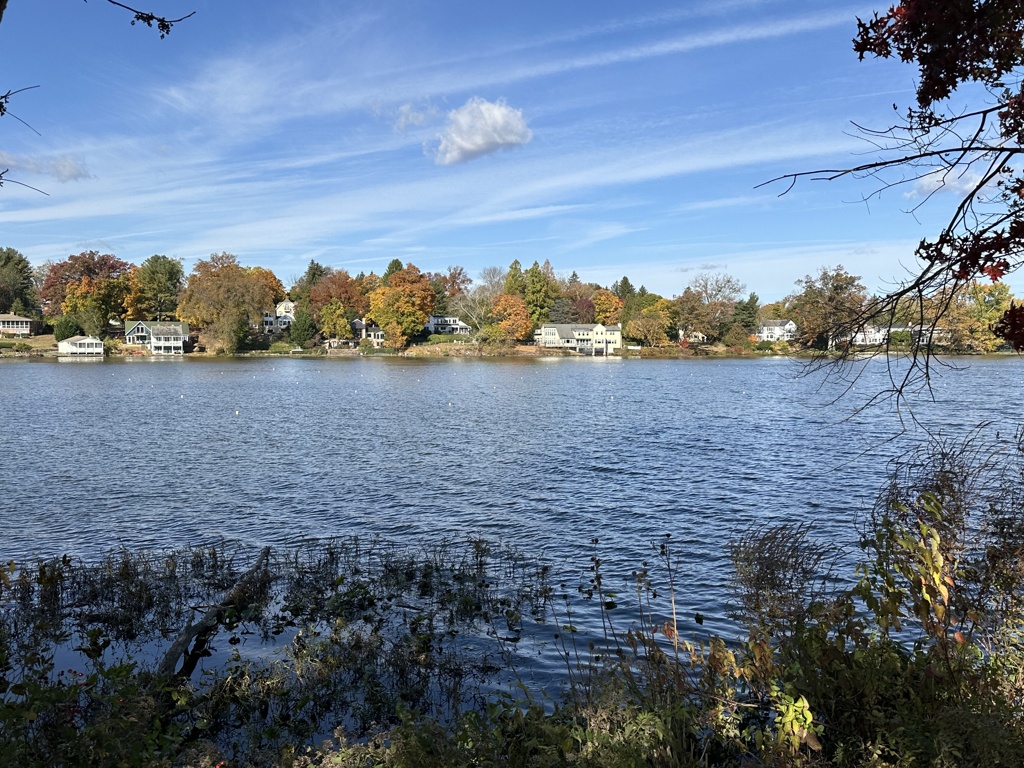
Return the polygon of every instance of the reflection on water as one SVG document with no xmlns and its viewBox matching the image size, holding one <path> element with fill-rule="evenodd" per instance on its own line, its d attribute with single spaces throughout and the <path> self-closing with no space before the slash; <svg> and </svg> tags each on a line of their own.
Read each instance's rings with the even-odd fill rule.
<svg viewBox="0 0 1024 768">
<path fill-rule="evenodd" d="M 89 559 L 115 546 L 165 548 L 224 539 L 248 547 L 289 545 L 353 533 L 406 542 L 475 535 L 509 543 L 555 564 L 567 579 L 579 578 L 598 538 L 607 581 L 624 578 L 643 560 L 652 559 L 651 543 L 671 532 L 682 580 L 683 611 L 705 613 L 711 625 L 723 612 L 724 545 L 731 535 L 758 520 L 810 521 L 815 534 L 844 547 L 856 541 L 856 523 L 884 476 L 885 464 L 920 433 L 902 435 L 896 415 L 883 407 L 853 414 L 849 405 L 829 406 L 839 386 L 796 376 L 799 367 L 786 360 L 622 361 L 614 359 L 413 360 L 391 359 L 239 359 L 109 362 L 84 366 L 21 362 L 0 364 L 4 409 L 0 432 L 5 457 L 0 482 L 0 559 L 71 552 Z M 1011 434 L 1020 413 L 1006 413 L 1005 393 L 1019 391 L 1022 368 L 1014 358 L 972 362 L 968 370 L 944 372 L 914 413 L 925 426 L 949 432 L 990 420 Z M 878 391 L 887 381 L 884 365 L 873 363 L 856 384 L 858 392 Z"/>
</svg>

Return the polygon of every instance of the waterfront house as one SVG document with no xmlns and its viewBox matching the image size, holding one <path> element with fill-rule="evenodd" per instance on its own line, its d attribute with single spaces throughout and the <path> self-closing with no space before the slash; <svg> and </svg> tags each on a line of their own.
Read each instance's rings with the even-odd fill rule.
<svg viewBox="0 0 1024 768">
<path fill-rule="evenodd" d="M 147 347 L 153 355 L 180 355 L 184 353 L 184 346 L 188 338 L 189 332 L 188 324 L 183 322 L 141 321 L 126 321 L 125 340 L 126 344 Z"/>
<path fill-rule="evenodd" d="M 353 320 L 350 324 L 353 330 L 354 337 L 361 340 L 368 339 L 372 342 L 374 347 L 378 348 L 382 346 L 384 341 L 384 332 L 379 326 L 364 318 Z"/>
<path fill-rule="evenodd" d="M 866 325 L 858 330 L 853 336 L 851 340 L 851 344 L 857 346 L 879 346 L 885 344 L 888 339 L 889 332 L 887 328 L 871 325 Z"/>
<path fill-rule="evenodd" d="M 284 300 L 276 305 L 273 311 L 268 311 L 264 313 L 262 320 L 263 333 L 270 335 L 286 331 L 288 330 L 295 320 L 295 313 L 296 303 L 289 300 Z"/>
<path fill-rule="evenodd" d="M 102 357 L 104 353 L 103 342 L 99 338 L 91 336 L 79 336 L 81 335 L 67 338 L 58 342 L 58 356 Z"/>
<path fill-rule="evenodd" d="M 792 320 L 766 320 L 760 324 L 756 335 L 757 341 L 762 342 L 790 341 L 796 338 L 797 326 Z"/>
<path fill-rule="evenodd" d="M 425 327 L 430 334 L 462 334 L 466 335 L 471 334 L 472 328 L 456 316 L 432 316 L 429 317 Z"/>
<path fill-rule="evenodd" d="M 617 325 L 589 324 L 567 324 L 545 323 L 534 334 L 535 345 L 547 348 L 565 349 L 593 355 L 605 355 L 620 350 L 622 346 L 621 328 Z"/>
<path fill-rule="evenodd" d="M 24 317 L 12 314 L 0 314 L 0 336 L 10 335 L 19 337 L 30 336 L 32 332 L 32 320 Z"/>
<path fill-rule="evenodd" d="M 687 332 L 683 331 L 683 329 L 679 329 L 679 334 L 680 340 L 684 340 L 689 343 L 707 343 L 708 339 L 707 335 L 698 331 L 694 330 Z"/>
</svg>

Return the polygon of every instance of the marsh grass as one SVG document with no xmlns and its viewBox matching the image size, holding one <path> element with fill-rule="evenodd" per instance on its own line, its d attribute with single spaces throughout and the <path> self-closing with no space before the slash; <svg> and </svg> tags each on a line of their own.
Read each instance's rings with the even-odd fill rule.
<svg viewBox="0 0 1024 768">
<path fill-rule="evenodd" d="M 826 767 L 1024 766 L 1024 615 L 1021 611 L 1020 479 L 1024 448 L 1019 441 L 1009 451 L 991 452 L 941 442 L 897 465 L 862 533 L 860 565 L 841 581 L 834 552 L 808 526 L 779 524 L 753 528 L 728 544 L 739 638 L 680 634 L 688 588 L 669 536 L 652 544 L 651 558 L 626 574 L 608 573 L 598 539 L 590 540 L 576 579 L 500 545 L 473 538 L 414 547 L 356 538 L 314 543 L 275 554 L 253 572 L 253 554 L 218 546 L 155 555 L 120 550 L 91 565 L 66 558 L 7 567 L 0 578 L 0 765 L 381 766 L 428 768 L 444 766 L 601 767 L 821 766 Z M 168 639 L 215 608 L 218 632 L 199 652 L 207 658 L 193 675 L 155 674 Z M 545 670 L 558 669 L 559 690 L 535 689 L 528 664 L 542 655 Z"/>
</svg>

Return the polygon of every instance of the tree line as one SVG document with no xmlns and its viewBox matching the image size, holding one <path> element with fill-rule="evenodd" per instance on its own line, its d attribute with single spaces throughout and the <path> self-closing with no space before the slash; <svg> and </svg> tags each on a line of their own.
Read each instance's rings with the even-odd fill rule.
<svg viewBox="0 0 1024 768">
<path fill-rule="evenodd" d="M 423 335 L 429 316 L 456 316 L 470 326 L 477 341 L 508 343 L 529 340 L 542 323 L 598 323 L 621 326 L 624 339 L 650 347 L 712 342 L 740 352 L 755 348 L 757 327 L 769 320 L 791 320 L 798 326 L 794 346 L 825 351 L 851 339 L 855 326 L 875 324 L 892 330 L 895 344 L 908 329 L 927 327 L 934 317 L 942 315 L 942 343 L 959 352 L 991 352 L 1002 342 L 991 331 L 1010 305 L 1012 295 L 1006 283 L 972 281 L 923 296 L 917 303 L 871 314 L 865 311 L 875 302 L 859 278 L 840 266 L 824 268 L 795 282 L 796 290 L 780 301 L 764 304 L 736 278 L 724 273 L 696 273 L 680 294 L 669 298 L 634 285 L 627 275 L 608 286 L 583 281 L 575 271 L 567 276 L 557 274 L 548 260 L 524 269 L 519 261 L 483 269 L 474 281 L 462 266 L 449 266 L 445 272 L 428 272 L 394 258 L 381 273 L 355 274 L 313 261 L 289 289 L 269 268 L 243 266 L 235 255 L 223 252 L 198 261 L 187 276 L 180 260 L 155 254 L 136 266 L 110 254 L 87 251 L 33 268 L 18 250 L 3 247 L 0 251 L 0 311 L 42 319 L 60 339 L 79 333 L 105 337 L 122 322 L 137 320 L 182 320 L 198 331 L 206 349 L 233 352 L 245 347 L 262 328 L 262 317 L 286 297 L 295 303 L 294 320 L 287 334 L 292 343 L 307 346 L 317 340 L 351 338 L 353 320 L 364 319 L 382 328 L 386 346 L 398 351 Z"/>
</svg>

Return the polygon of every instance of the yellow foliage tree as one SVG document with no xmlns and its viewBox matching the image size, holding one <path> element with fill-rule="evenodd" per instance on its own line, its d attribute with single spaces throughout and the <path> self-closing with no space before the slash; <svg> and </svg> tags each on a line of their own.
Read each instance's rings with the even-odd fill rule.
<svg viewBox="0 0 1024 768">
<path fill-rule="evenodd" d="M 435 294 L 428 279 L 411 264 L 405 268 L 394 272 L 390 276 L 388 285 L 381 285 L 370 294 L 369 318 L 383 329 L 393 322 L 399 327 L 403 338 L 414 336 L 422 331 L 434 306 Z"/>
<path fill-rule="evenodd" d="M 597 289 L 591 298 L 594 305 L 594 314 L 596 322 L 606 325 L 613 325 L 619 323 L 624 305 L 624 302 L 613 293 L 605 289 Z"/>
<path fill-rule="evenodd" d="M 251 324 L 259 324 L 265 311 L 274 304 L 275 295 L 265 276 L 239 265 L 234 254 L 223 253 L 211 255 L 210 259 L 197 261 L 177 309 L 176 315 L 182 320 L 201 329 L 207 348 L 234 352 L 244 338 Z"/>
<path fill-rule="evenodd" d="M 317 317 L 322 331 L 330 338 L 348 338 L 351 334 L 351 329 L 344 305 L 339 299 L 332 299 L 318 310 Z"/>
</svg>

